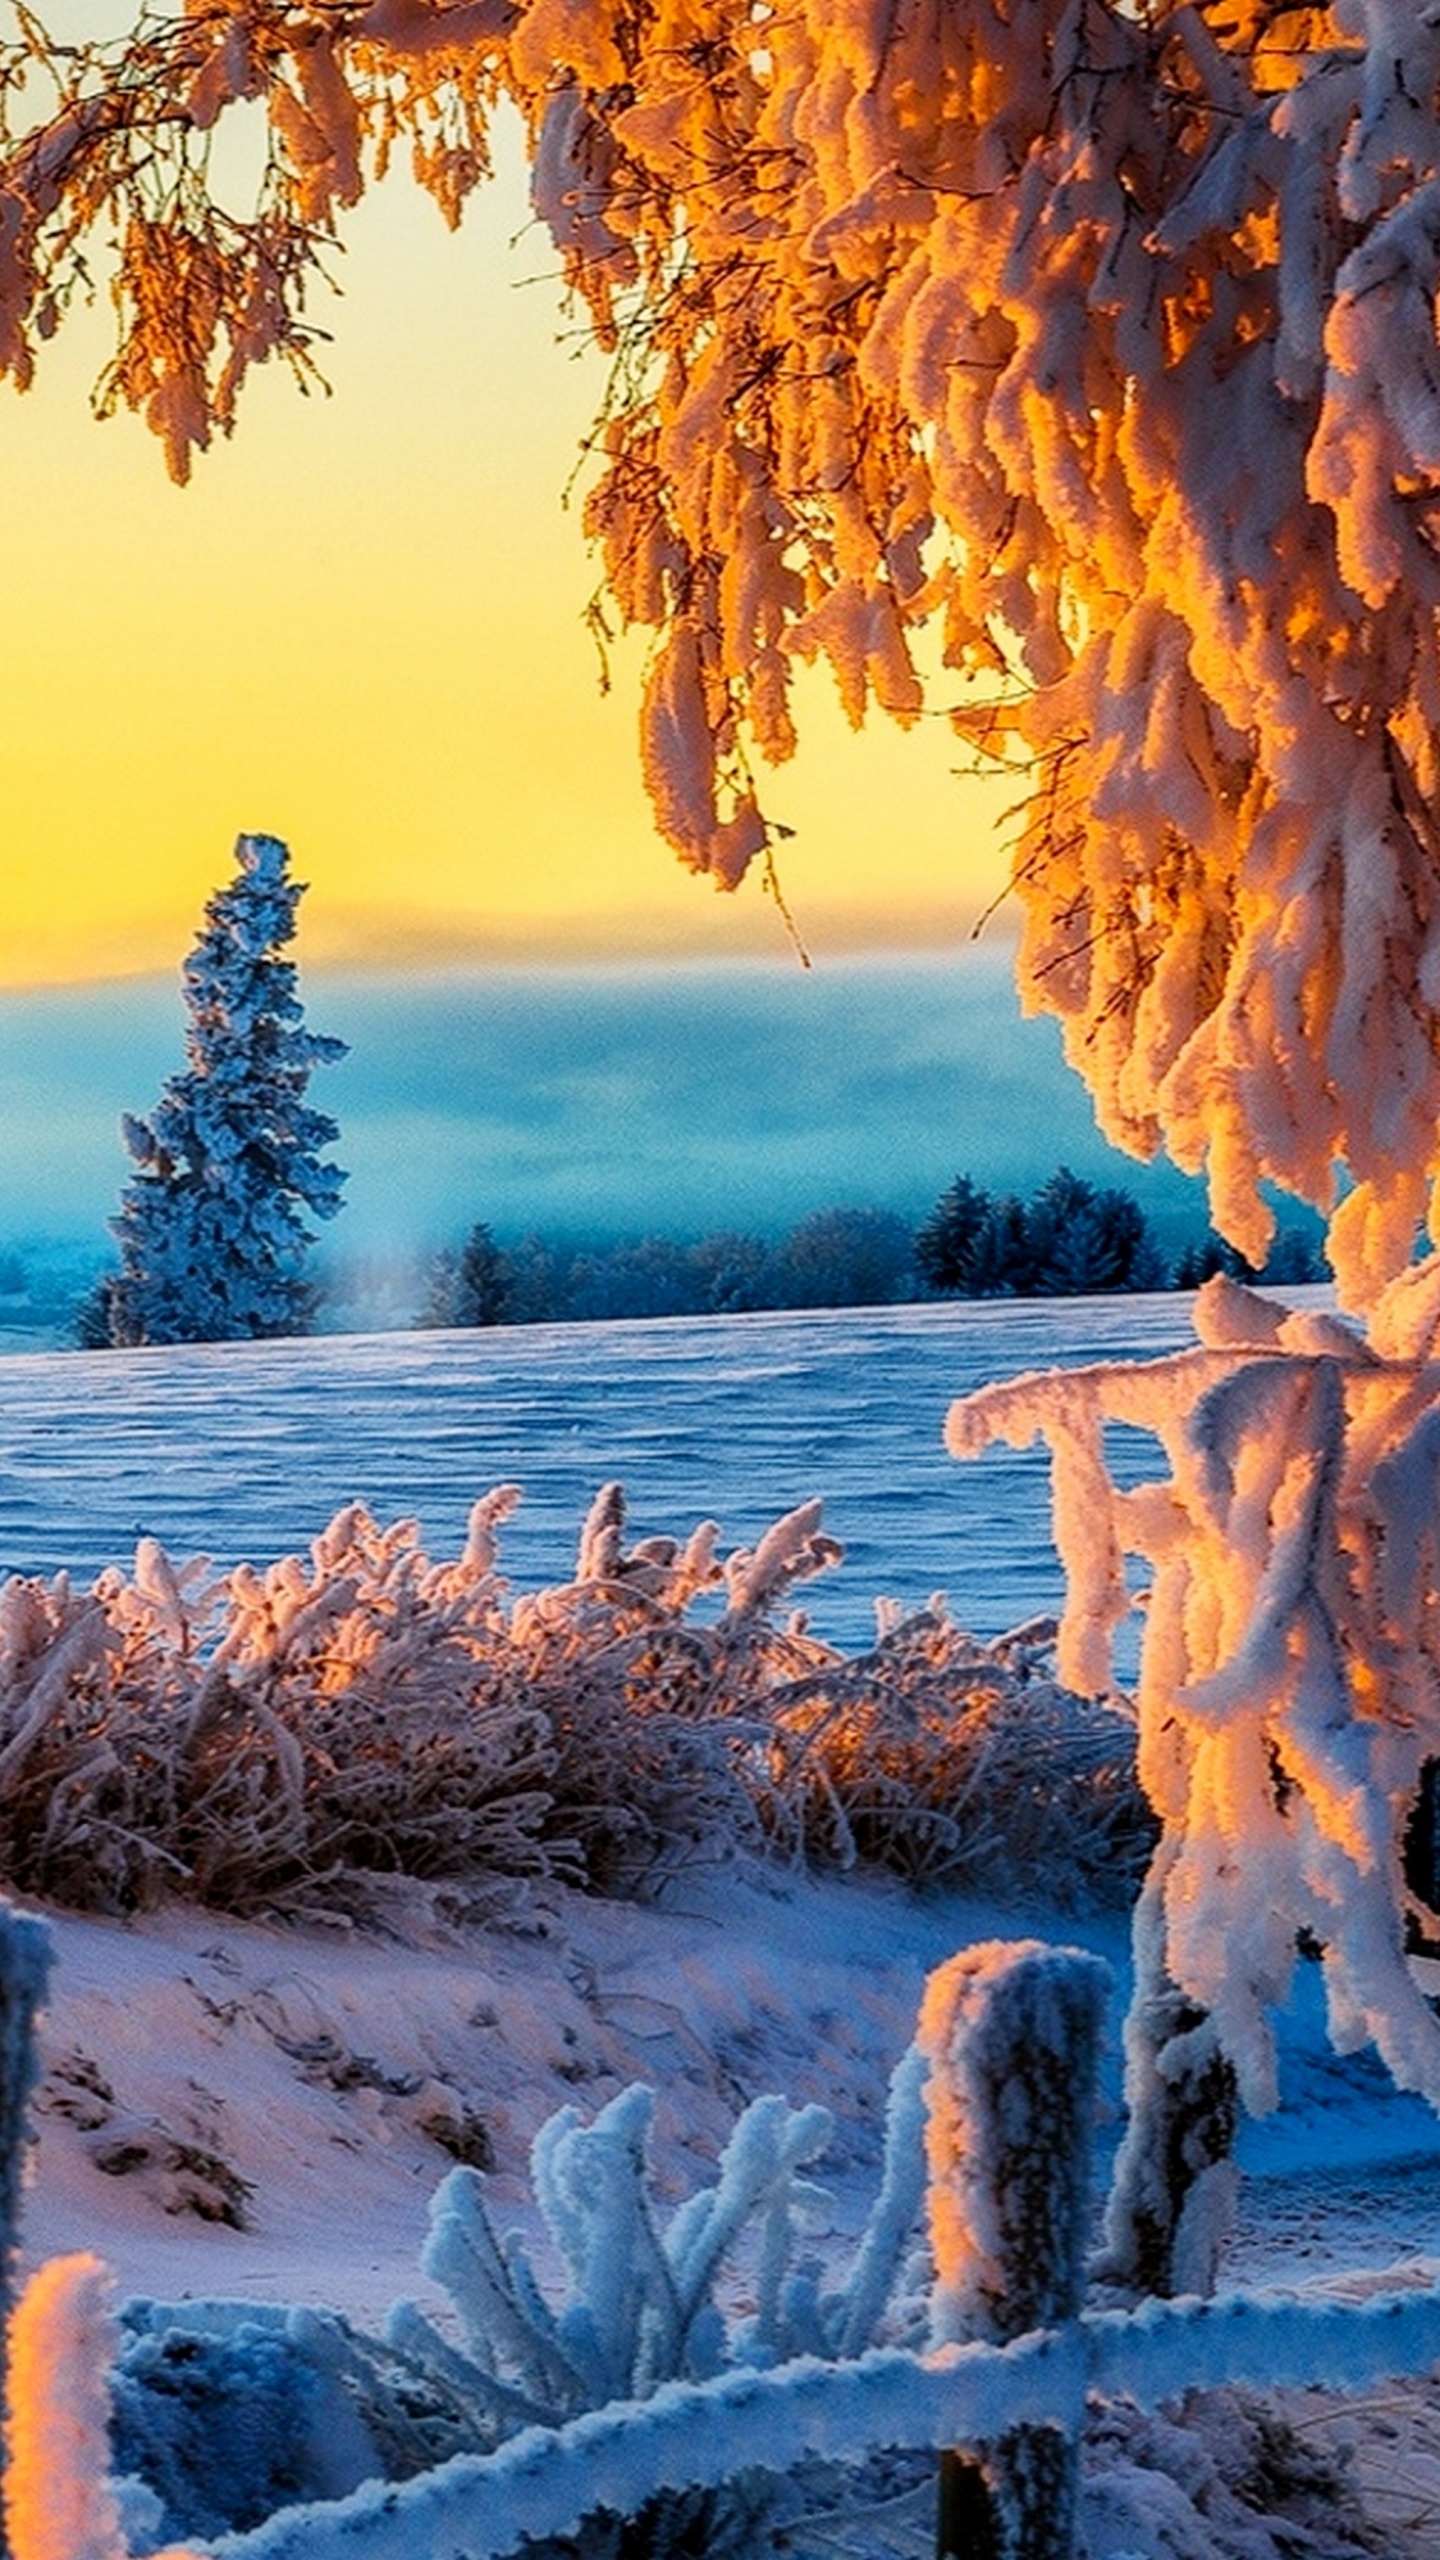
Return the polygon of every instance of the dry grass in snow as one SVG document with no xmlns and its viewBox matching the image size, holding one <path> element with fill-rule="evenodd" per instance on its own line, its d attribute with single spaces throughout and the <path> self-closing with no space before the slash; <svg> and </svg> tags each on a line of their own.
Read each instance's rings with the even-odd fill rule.
<svg viewBox="0 0 1440 2560">
<path fill-rule="evenodd" d="M 0 1593 L 0 1866 L 15 1889 L 76 1908 L 131 1913 L 178 1895 L 233 1912 L 371 1902 L 385 1876 L 440 1881 L 465 1896 L 517 1878 L 564 1880 L 604 1894 L 643 1895 L 683 1868 L 752 1848 L 783 1860 L 879 1864 L 909 1878 L 991 1889 L 1018 1873 L 1060 1902 L 1122 1893 L 1144 1865 L 1150 1826 L 1133 1777 L 1133 1729 L 1120 1708 L 1078 1700 L 1054 1683 L 1042 1622 L 986 1647 L 964 1635 L 941 1604 L 884 1626 L 871 1650 L 847 1657 L 813 1635 L 793 1603 L 795 1587 L 839 1559 L 813 1502 L 785 1515 L 756 1544 L 720 1557 L 714 1525 L 625 1547 L 623 1494 L 612 1484 L 592 1505 L 569 1584 L 515 1596 L 497 1569 L 497 1538 L 519 1495 L 503 1486 L 476 1503 L 461 1556 L 434 1564 L 410 1520 L 382 1528 L 358 1503 L 341 1510 L 303 1557 L 216 1574 L 203 1558 L 177 1566 L 152 1539 L 84 1591 L 68 1579 L 12 1578 Z"/>
</svg>

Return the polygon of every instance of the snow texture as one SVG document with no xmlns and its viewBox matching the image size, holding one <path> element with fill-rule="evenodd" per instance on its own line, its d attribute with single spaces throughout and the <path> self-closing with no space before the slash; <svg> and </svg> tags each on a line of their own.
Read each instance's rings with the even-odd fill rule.
<svg viewBox="0 0 1440 2560">
<path fill-rule="evenodd" d="M 162 2336 L 216 2338 L 209 2371 L 220 2388 L 239 2371 L 236 2331 L 268 2329 L 277 2281 L 293 2300 L 348 2302 L 368 2324 L 413 2268 L 436 2151 L 420 2139 L 405 2078 L 441 2071 L 485 2110 L 501 2158 L 495 2191 L 538 2264 L 551 2268 L 519 2177 L 533 2111 L 574 2100 L 576 2078 L 599 2085 L 661 2061 L 668 2074 L 655 2160 L 667 2196 L 694 2183 L 696 2147 L 718 2153 L 728 2116 L 715 2085 L 737 2070 L 835 2107 L 842 2221 L 813 2235 L 832 2301 L 863 2263 L 861 2192 L 874 2190 L 874 2154 L 854 2156 L 920 1995 L 922 1962 L 996 1932 L 997 1916 L 938 1896 L 920 1902 L 853 1883 L 773 1888 L 736 1876 L 659 1913 L 552 1897 L 508 1926 L 443 1940 L 256 1928 L 178 1911 L 125 1927 L 60 1917 L 39 2167 L 30 2213 L 32 2254 L 94 2234 L 130 2289 L 169 2285 L 176 2300 L 148 2321 L 129 2311 L 123 2370 Z M 1355 2427 L 1366 2429 L 1363 2391 L 1392 2352 L 1367 2324 L 1326 2335 L 1337 2303 L 1434 2286 L 1434 2268 L 1381 2271 L 1400 2248 L 1424 2247 L 1436 2211 L 1433 2137 L 1419 2108 L 1387 2091 L 1379 2070 L 1328 2058 L 1308 2000 L 1286 2022 L 1288 2103 L 1281 2118 L 1253 2129 L 1247 2259 L 1281 2275 L 1365 2259 L 1372 2272 L 1308 2292 L 1326 2314 L 1314 2367 L 1357 2395 Z M 198 2218 L 147 2174 L 99 2175 L 92 2162 L 111 2128 L 201 2123 L 244 2171 L 255 2192 L 246 2230 Z M 1096 2552 L 1253 2555 L 1190 2503 L 1205 2440 L 1186 2428 L 1145 2455 L 1166 2477 L 1110 2468 L 1086 2488 L 1086 2519 L 1164 2507 L 1168 2539 L 1096 2542 Z M 912 2194 L 920 2150 L 914 2061 L 899 2082 Z M 287 2436 L 304 2416 L 322 2357 L 306 2347 L 308 2382 L 292 2368 Z M 1246 2339 L 1246 2370 L 1262 2381 L 1268 2345 L 1260 2331 Z M 83 2056 L 104 2061 L 112 2124 L 91 2131 L 108 2104 Z M 219 2310 L 205 2296 L 235 2288 L 261 2299 Z M 214 2437 L 239 2453 L 238 2409 Z M 256 2375 L 277 2370 L 273 2345 L 252 2358 Z M 1304 2321 L 1291 2370 L 1309 2369 Z M 324 2444 L 339 2453 L 333 2413 L 323 2418 Z M 1338 2524 L 1321 2551 L 1349 2551 Z M 1113 1922 L 1098 1942 L 1122 1957 Z M 1208 2323 L 1195 2332 L 1211 2371 Z M 1391 2560 L 1413 2548 L 1396 2533 Z"/>
<path fill-rule="evenodd" d="M 574 1569 L 576 1524 L 604 1482 L 624 1482 L 632 1521 L 652 1530 L 713 1517 L 752 1550 L 774 1519 L 819 1491 L 847 1565 L 810 1583 L 805 1604 L 815 1630 L 854 1653 L 874 1638 L 877 1593 L 911 1613 L 946 1591 L 960 1622 L 989 1638 L 1058 1607 L 1064 1592 L 1049 1533 L 1043 1456 L 996 1447 L 979 1469 L 956 1471 L 940 1437 L 946 1405 L 954 1395 L 1020 1369 L 1173 1351 L 1189 1336 L 1188 1302 L 1170 1295 L 1140 1300 L 929 1305 L 846 1313 L 809 1312 L 221 1345 L 6 1359 L 7 1462 L 0 1480 L 0 1556 L 7 1572 L 49 1578 L 64 1569 L 78 1590 L 150 1535 L 174 1557 L 212 1556 L 221 1569 L 302 1551 L 318 1525 L 358 1498 L 378 1520 L 416 1519 L 431 1554 L 456 1552 L 478 1487 L 520 1482 L 525 1500 L 503 1528 L 506 1569 L 520 1588 L 555 1587 Z"/>
</svg>

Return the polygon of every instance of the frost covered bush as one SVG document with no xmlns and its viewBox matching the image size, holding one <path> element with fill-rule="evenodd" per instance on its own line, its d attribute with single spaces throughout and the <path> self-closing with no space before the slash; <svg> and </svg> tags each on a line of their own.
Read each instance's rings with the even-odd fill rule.
<svg viewBox="0 0 1440 2560">
<path fill-rule="evenodd" d="M 11 1579 L 0 1591 L 0 1869 L 17 1889 L 77 1906 L 125 1911 L 180 1892 L 232 1910 L 373 1896 L 381 1876 L 405 1876 L 468 1889 L 501 1878 L 557 1876 L 605 1893 L 643 1893 L 692 1860 L 755 1852 L 885 1864 L 912 1879 L 1025 1880 L 1086 1894 L 1133 1872 L 1144 1829 L 1128 1721 L 1058 1690 L 1034 1629 L 989 1649 L 973 1644 L 939 1608 L 888 1627 L 870 1652 L 850 1661 L 816 1638 L 790 1604 L 798 1585 L 839 1558 L 811 1502 L 724 1558 L 713 1526 L 627 1546 L 622 1490 L 606 1486 L 586 1519 L 569 1583 L 514 1596 L 497 1570 L 497 1537 L 520 1496 L 503 1486 L 477 1502 L 460 1556 L 432 1563 L 409 1520 L 382 1527 L 357 1503 L 342 1510 L 302 1557 L 216 1574 L 203 1558 L 176 1566 L 152 1539 L 82 1594 L 68 1580 Z"/>
<path fill-rule="evenodd" d="M 294 1896 L 335 1875 L 398 1868 L 418 1876 L 492 1867 L 509 1874 L 549 1864 L 534 1839 L 549 1802 L 540 1784 L 548 1767 L 544 1719 L 532 1709 L 477 1696 L 469 1642 L 491 1601 L 489 1576 L 477 1559 L 491 1508 L 478 1505 L 469 1552 L 457 1567 L 431 1569 L 407 1524 L 382 1532 L 360 1508 L 346 1509 L 300 1560 L 214 1578 L 202 1561 L 176 1569 L 153 1540 L 141 1542 L 132 1578 L 110 1570 L 82 1601 L 60 1576 L 49 1587 L 13 1579 L 0 1594 L 0 1855 L 16 1887 L 81 1905 L 131 1909 L 176 1888 L 231 1907 Z"/>
<path fill-rule="evenodd" d="M 1126 1895 L 1138 1882 L 1153 1844 L 1154 1827 L 1134 1777 L 1134 1725 L 1121 1702 L 1084 1698 L 1057 1682 L 1053 1665 L 1054 1622 L 1040 1619 L 988 1645 L 965 1634 L 939 1603 L 888 1626 L 871 1653 L 825 1666 L 790 1683 L 775 1703 L 776 1750 L 795 1750 L 779 1792 L 783 1820 L 797 1826 L 807 1855 L 882 1866 L 915 1882 L 963 1885 L 1005 1896 L 1020 1878 L 1058 1905 L 1082 1905 Z"/>
<path fill-rule="evenodd" d="M 870 2222 L 846 2276 L 827 2287 L 803 2247 L 806 2232 L 827 2201 L 810 2176 L 835 2130 L 828 2109 L 761 2096 L 736 2121 L 713 2184 L 663 2213 L 651 2186 L 648 2146 L 656 2093 L 640 2084 L 622 2091 L 588 2124 L 569 2106 L 540 2129 L 530 2155 L 535 2195 L 563 2278 L 547 2288 L 520 2242 L 498 2238 L 487 2209 L 482 2175 L 455 2169 L 435 2196 L 423 2270 L 451 2296 L 465 2341 L 458 2353 L 413 2306 L 398 2305 L 388 2325 L 389 2342 L 467 2398 L 480 2441 L 498 2441 L 526 2423 L 554 2425 L 615 2400 L 644 2400 L 668 2380 L 704 2380 L 735 2366 L 771 2367 L 797 2357 L 859 2355 L 887 2320 L 925 2192 L 921 2058 L 912 2049 L 891 2080 L 883 2171 Z M 720 2488 L 664 2492 L 633 2518 L 599 2517 L 585 2529 L 586 2560 L 660 2560 L 686 2552 L 747 2556 L 778 2491 L 774 2480 L 743 2473 Z"/>
<path fill-rule="evenodd" d="M 552 2427 L 616 2401 L 647 2401 L 664 2383 L 777 2364 L 799 2355 L 854 2358 L 884 2329 L 924 2323 L 905 2274 L 924 2195 L 922 2065 L 912 2050 L 891 2082 L 884 2163 L 871 2219 L 847 2272 L 825 2283 L 807 2252 L 808 2231 L 829 2203 L 810 2177 L 834 2130 L 827 2109 L 760 2097 L 736 2121 L 712 2183 L 667 2208 L 656 2197 L 647 2147 L 656 2094 L 642 2085 L 623 2090 L 588 2124 L 567 2107 L 542 2127 L 531 2150 L 532 2179 L 555 2271 L 492 2223 L 481 2175 L 457 2169 L 435 2195 L 423 2270 L 451 2297 L 460 2343 L 408 2302 L 396 2306 L 379 2338 L 334 2315 L 242 2304 L 129 2304 L 115 2321 L 95 2260 L 55 2260 L 31 2283 L 20 2325 L 24 2405 L 12 2435 L 11 2495 L 19 2507 L 40 2498 L 48 2443 L 58 2492 L 103 2526 L 92 2560 L 126 2560 L 119 2507 L 140 2519 L 145 2540 L 244 2532 L 289 2506 L 344 2497 L 364 2481 L 412 2479 L 464 2454 L 491 2452 L 530 2426 Z M 719 2487 L 658 2492 L 632 2517 L 599 2512 L 585 2526 L 585 2560 L 674 2560 L 685 2552 L 746 2555 L 789 2494 L 770 2474 L 744 2473 Z M 23 2560 L 42 2560 L 52 2545 L 30 2541 Z M 571 2544 L 528 2544 L 556 2560 Z"/>
</svg>

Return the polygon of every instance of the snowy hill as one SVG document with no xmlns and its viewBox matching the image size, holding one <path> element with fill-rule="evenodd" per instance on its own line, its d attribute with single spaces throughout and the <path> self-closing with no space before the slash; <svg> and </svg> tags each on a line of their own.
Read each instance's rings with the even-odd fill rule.
<svg viewBox="0 0 1440 2560">
<path fill-rule="evenodd" d="M 455 1551 L 474 1497 L 502 1481 L 520 1484 L 525 1501 L 505 1533 L 501 1563 L 521 1588 L 553 1583 L 569 1569 L 581 1520 L 599 1484 L 622 1481 L 636 1534 L 681 1533 L 708 1516 L 736 1543 L 816 1494 L 847 1561 L 807 1595 L 816 1628 L 850 1647 L 870 1639 L 877 1595 L 918 1606 L 939 1588 L 974 1634 L 992 1636 L 1060 1599 L 1041 1453 L 997 1451 L 964 1469 L 946 1456 L 940 1435 L 951 1398 L 1022 1369 L 1172 1349 L 1187 1337 L 1187 1300 L 1170 1297 L 934 1304 L 859 1312 L 774 1314 L 19 1357 L 3 1362 L 5 1422 L 0 1448 L 0 1571 L 89 1574 L 129 1558 L 140 1534 L 155 1536 L 176 1558 L 204 1551 L 223 1564 L 301 1551 L 344 1501 L 362 1499 L 379 1520 L 417 1515 L 431 1555 Z"/>
<path fill-rule="evenodd" d="M 326 2304 L 373 2323 L 400 2294 L 436 2307 L 416 2269 L 431 2191 L 457 2158 L 483 2168 L 506 2218 L 537 2234 L 525 2159 L 535 2129 L 562 2104 L 589 2114 L 635 2078 L 659 2089 L 657 2177 L 663 2199 L 704 2184 L 738 2110 L 764 2091 L 828 2105 L 837 2119 L 815 2247 L 828 2256 L 852 2242 L 875 2182 L 886 2077 L 909 2037 L 925 1972 L 959 1946 L 990 1936 L 1067 1938 L 1102 1951 L 1118 1975 L 1101 2142 L 1113 2144 L 1119 2117 L 1118 2027 L 1126 1968 L 1123 1919 L 1057 1916 L 1019 1875 L 1007 1908 L 771 1869 L 682 1875 L 651 1908 L 514 1886 L 485 1920 L 454 1926 L 402 1892 L 381 1928 L 246 1923 L 180 1906 L 132 1923 L 53 1915 L 58 1959 L 45 2031 L 38 2151 L 23 2233 L 26 2258 L 98 2248 L 128 2295 Z M 779 1317 L 8 1361 L 0 1532 L 12 1566 L 99 1568 L 144 1528 L 173 1549 L 263 1562 L 306 1543 L 346 1495 L 420 1516 L 433 1553 L 448 1552 L 475 1492 L 513 1476 L 530 1496 L 501 1559 L 526 1587 L 564 1574 L 595 1483 L 621 1476 L 641 1533 L 719 1516 L 729 1539 L 757 1533 L 787 1504 L 818 1492 L 850 1558 L 815 1590 L 814 1619 L 843 1643 L 867 1639 L 877 1592 L 915 1601 L 939 1584 L 981 1633 L 993 1633 L 1058 1598 L 1041 1463 L 1027 1454 L 959 1469 L 938 1446 L 948 1399 L 988 1377 L 1088 1355 L 1163 1349 L 1184 1337 L 1185 1306 L 1172 1300 Z M 1373 2059 L 1332 2057 L 1310 1968 L 1282 2037 L 1282 2108 L 1243 2134 L 1244 2199 L 1231 2272 L 1243 2281 L 1304 2281 L 1354 2269 L 1354 2283 L 1432 2246 L 1440 2195 L 1440 2130 L 1418 2101 L 1396 2097 Z M 1255 2537 L 1201 2498 L 1229 2420 L 1182 2442 L 1161 2428 L 1110 2451 L 1085 2508 L 1088 2560 L 1355 2551 L 1352 2515 L 1300 2545 Z M 1388 2452 L 1363 2410 L 1314 2399 L 1299 2414 L 1330 2454 L 1349 2440 L 1390 2560 L 1433 2560 L 1422 2519 L 1435 2474 L 1424 2386 L 1387 2392 Z M 1189 2468 L 1180 2521 L 1156 2485 Z"/>
</svg>

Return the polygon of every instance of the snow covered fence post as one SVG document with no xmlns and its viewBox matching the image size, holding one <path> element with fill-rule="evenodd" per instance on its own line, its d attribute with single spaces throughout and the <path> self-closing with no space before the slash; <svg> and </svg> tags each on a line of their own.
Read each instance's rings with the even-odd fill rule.
<svg viewBox="0 0 1440 2560">
<path fill-rule="evenodd" d="M 118 2344 L 118 2329 L 109 2305 L 109 2278 L 101 2261 L 88 2253 L 50 2259 L 35 2273 L 10 2318 L 6 2461 L 4 2485 L 5 2520 L 11 2560 L 128 2560 L 119 2511 L 109 2476 L 109 2372 Z"/>
<path fill-rule="evenodd" d="M 930 1976 L 916 2038 L 928 2061 L 929 2213 L 936 2271 L 931 2340 L 936 2346 L 976 2338 L 1001 2343 L 1073 2320 L 1081 2310 L 1091 2193 L 1090 2168 L 1100 2043 L 1112 1975 L 1101 1959 L 1083 1951 L 1023 1941 L 986 1943 L 965 1950 Z M 1073 2546 L 1079 2443 L 1057 2427 L 1019 2427 L 973 2456 L 941 2454 L 938 2560 L 1068 2560 Z"/>
<path fill-rule="evenodd" d="M 44 1994 L 51 1957 L 51 1939 L 44 1922 L 0 1900 L 0 2386 L 4 2383 L 9 2334 L 13 2277 L 17 2248 L 28 2105 L 35 2078 L 34 2023 Z"/>
<path fill-rule="evenodd" d="M 35 2078 L 34 2023 L 44 1994 L 51 1957 L 50 1934 L 43 1922 L 0 1901 L 0 2342 L 8 2329 L 14 2264 L 16 2258 L 28 2104 Z"/>
</svg>

